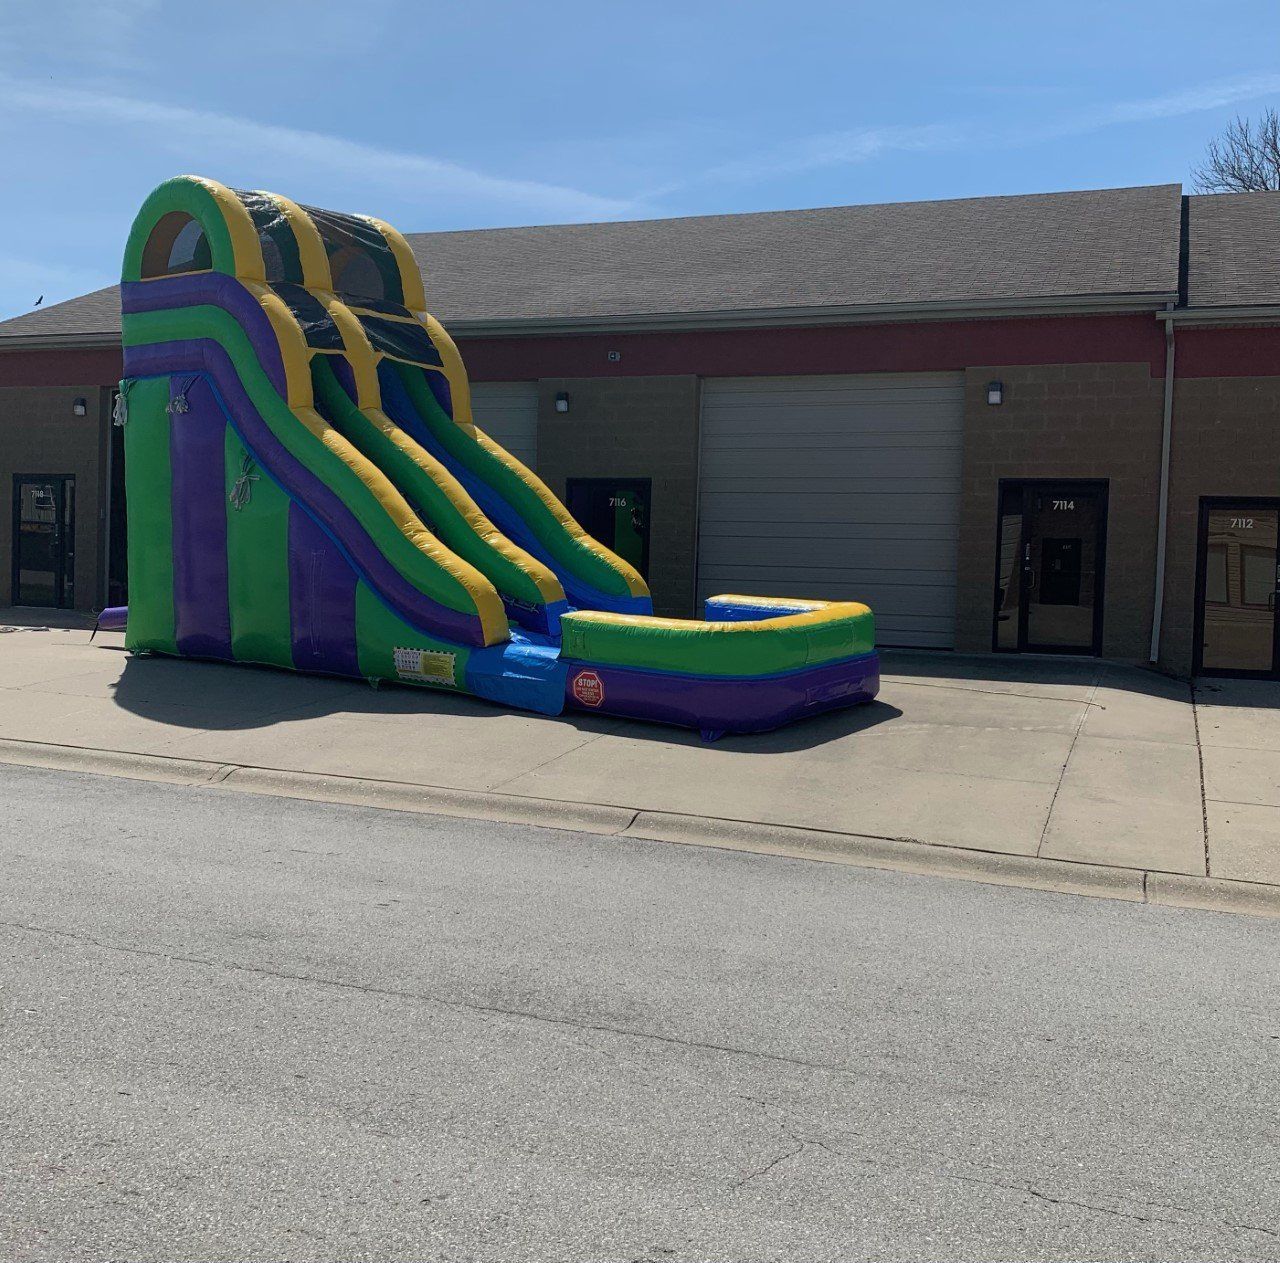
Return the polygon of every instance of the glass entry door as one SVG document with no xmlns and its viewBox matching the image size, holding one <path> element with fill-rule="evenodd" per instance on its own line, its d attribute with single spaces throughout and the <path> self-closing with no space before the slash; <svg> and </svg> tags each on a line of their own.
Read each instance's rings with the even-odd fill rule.
<svg viewBox="0 0 1280 1263">
<path fill-rule="evenodd" d="M 1273 675 L 1278 673 L 1276 622 L 1277 590 L 1280 585 L 1280 559 L 1277 548 L 1280 507 L 1275 501 L 1205 501 L 1201 502 L 1195 670 L 1218 674 Z"/>
<path fill-rule="evenodd" d="M 14 476 L 13 525 L 12 603 L 16 605 L 74 609 L 75 480 L 69 475 L 19 475 Z"/>
<path fill-rule="evenodd" d="M 1101 647 L 1107 485 L 1100 482 L 1054 482 L 1038 481 L 1002 482 L 1000 492 L 993 646 L 997 651 L 1099 654 Z"/>
</svg>

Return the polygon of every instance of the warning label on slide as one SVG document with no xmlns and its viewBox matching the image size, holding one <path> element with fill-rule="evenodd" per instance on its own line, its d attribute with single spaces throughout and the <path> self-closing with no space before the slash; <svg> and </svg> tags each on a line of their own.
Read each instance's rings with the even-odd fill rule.
<svg viewBox="0 0 1280 1263">
<path fill-rule="evenodd" d="M 397 647 L 394 651 L 395 668 L 399 678 L 412 682 L 453 685 L 455 681 L 455 654 L 446 652 Z"/>
<path fill-rule="evenodd" d="M 575 675 L 572 682 L 573 695 L 578 702 L 586 706 L 597 707 L 601 705 L 604 699 L 604 687 L 600 676 L 593 670 L 582 670 Z"/>
</svg>

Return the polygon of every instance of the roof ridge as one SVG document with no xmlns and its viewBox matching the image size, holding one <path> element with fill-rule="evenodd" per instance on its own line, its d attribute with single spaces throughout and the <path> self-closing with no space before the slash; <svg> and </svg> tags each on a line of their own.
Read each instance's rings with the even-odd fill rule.
<svg viewBox="0 0 1280 1263">
<path fill-rule="evenodd" d="M 1177 191 L 1181 196 L 1181 185 L 1178 181 L 1158 184 L 1125 185 L 1100 188 L 1053 190 L 1025 193 L 993 194 L 951 198 L 922 198 L 883 202 L 847 203 L 805 207 L 775 208 L 765 210 L 713 212 L 683 215 L 576 221 L 550 223 L 413 231 L 402 233 L 409 241 L 416 238 L 537 231 L 552 229 L 580 229 L 645 224 L 688 223 L 701 221 L 755 219 L 859 210 L 884 210 L 892 208 L 927 206 L 953 206 L 967 203 L 1025 201 L 1141 191 Z"/>
</svg>

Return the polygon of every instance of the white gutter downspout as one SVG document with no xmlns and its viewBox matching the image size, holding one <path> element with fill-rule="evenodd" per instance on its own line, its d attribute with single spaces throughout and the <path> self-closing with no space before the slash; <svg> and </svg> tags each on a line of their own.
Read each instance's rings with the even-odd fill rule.
<svg viewBox="0 0 1280 1263">
<path fill-rule="evenodd" d="M 1151 637 L 1149 660 L 1153 664 L 1158 662 L 1159 657 L 1164 597 L 1167 531 L 1169 504 L 1169 481 L 1174 388 L 1175 340 L 1171 303 L 1157 316 L 1165 321 L 1166 361 L 1165 365 L 1162 438 L 1153 619 Z"/>
<path fill-rule="evenodd" d="M 105 480 L 104 494 L 101 501 L 105 504 L 103 531 L 103 567 L 101 591 L 102 607 L 110 606 L 111 549 L 112 543 L 113 492 L 114 471 L 113 467 L 114 427 L 114 415 L 108 417 L 106 433 Z"/>
</svg>

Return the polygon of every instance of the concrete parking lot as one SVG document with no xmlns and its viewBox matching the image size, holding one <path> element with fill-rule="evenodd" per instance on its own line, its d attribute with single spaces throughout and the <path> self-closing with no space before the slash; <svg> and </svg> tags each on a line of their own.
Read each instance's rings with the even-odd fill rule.
<svg viewBox="0 0 1280 1263">
<path fill-rule="evenodd" d="M 117 634 L 100 634 L 92 645 L 84 628 L 24 629 L 0 637 L 0 736 L 10 761 L 29 761 L 14 743 L 187 760 L 221 770 L 267 769 L 524 801 L 824 832 L 977 854 L 1267 885 L 1280 883 L 1280 686 L 1250 681 L 1204 681 L 1194 686 L 1141 670 L 1092 660 L 974 658 L 898 651 L 886 653 L 882 697 L 871 706 L 819 718 L 772 734 L 702 744 L 696 734 L 615 719 L 573 715 L 552 719 L 506 711 L 468 697 L 206 663 L 130 657 Z"/>
</svg>

